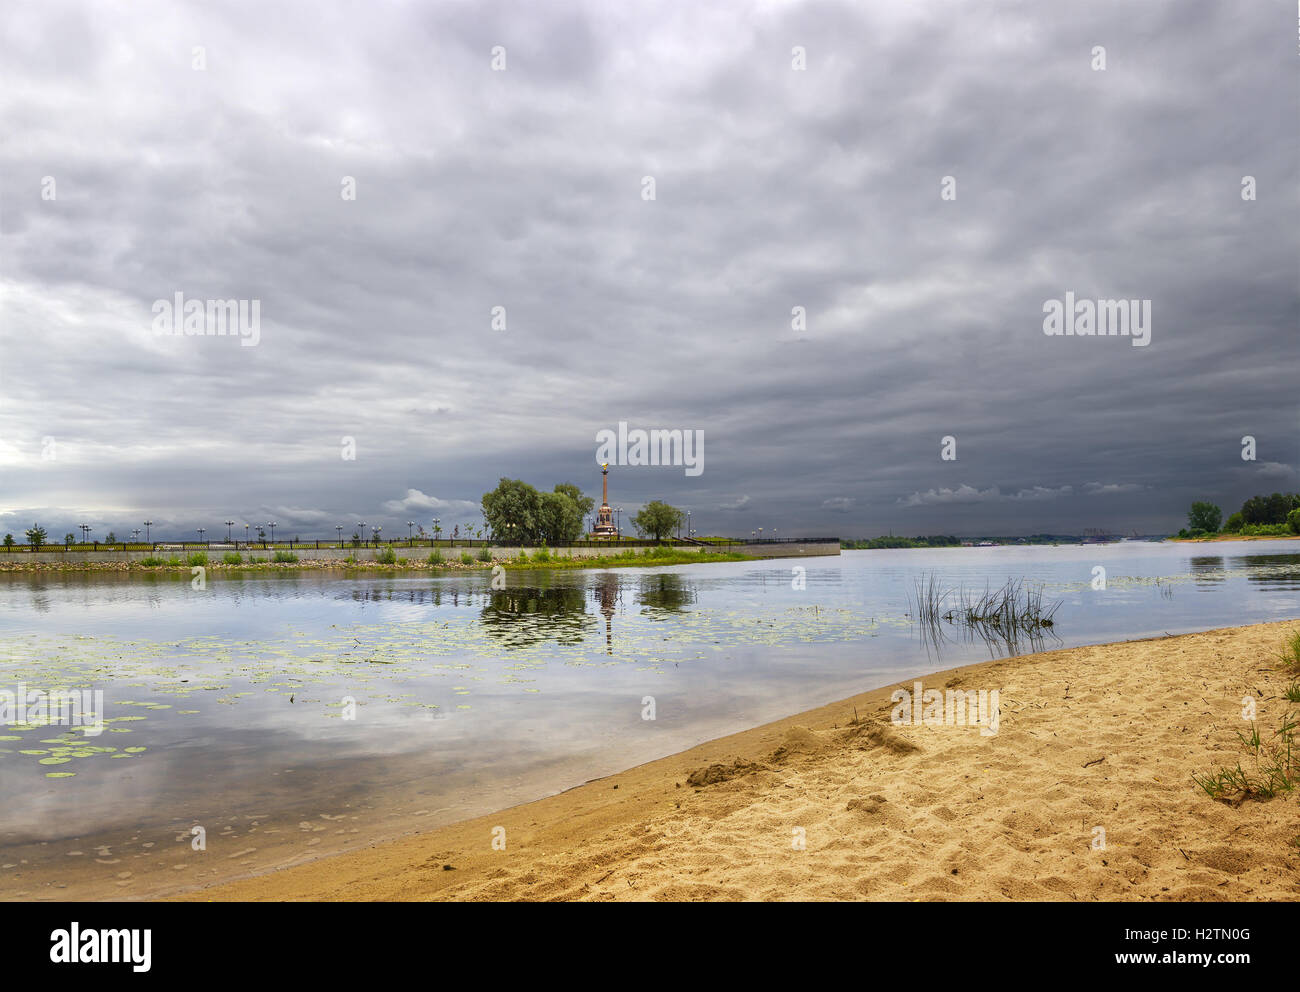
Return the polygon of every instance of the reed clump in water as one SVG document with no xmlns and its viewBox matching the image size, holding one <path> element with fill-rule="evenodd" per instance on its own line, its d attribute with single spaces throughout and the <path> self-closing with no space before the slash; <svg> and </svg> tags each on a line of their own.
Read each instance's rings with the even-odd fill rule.
<svg viewBox="0 0 1300 992">
<path fill-rule="evenodd" d="M 1026 587 L 1022 580 L 1008 580 L 1004 586 L 995 590 L 986 589 L 980 596 L 971 598 L 962 593 L 957 611 L 959 621 L 971 626 L 982 624 L 1005 630 L 1030 631 L 1054 626 L 1054 614 L 1060 605 L 1059 601 L 1045 602 L 1041 587 Z"/>
<path fill-rule="evenodd" d="M 935 575 L 930 574 L 916 581 L 914 598 L 917 620 L 923 624 L 934 625 L 941 621 L 971 627 L 986 626 L 996 630 L 1012 632 L 1034 632 L 1052 628 L 1060 602 L 1044 600 L 1042 586 L 1028 586 L 1021 580 L 1013 578 L 997 589 L 986 588 L 981 594 L 967 594 L 964 589 L 956 591 L 941 585 Z"/>
<path fill-rule="evenodd" d="M 1022 580 L 1010 580 L 996 590 L 987 588 L 979 595 L 942 585 L 934 574 L 930 573 L 917 580 L 910 599 L 919 631 L 928 651 L 941 649 L 950 639 L 949 630 L 959 631 L 962 640 L 982 640 L 988 647 L 992 656 L 1011 655 L 1043 650 L 1049 637 L 1054 639 L 1054 615 L 1061 603 L 1045 601 L 1041 586 L 1027 586 Z"/>
</svg>

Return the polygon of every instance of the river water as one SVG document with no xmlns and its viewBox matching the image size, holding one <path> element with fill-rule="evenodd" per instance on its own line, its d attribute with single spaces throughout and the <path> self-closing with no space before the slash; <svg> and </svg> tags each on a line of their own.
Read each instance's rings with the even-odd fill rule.
<svg viewBox="0 0 1300 992">
<path fill-rule="evenodd" d="M 1300 617 L 1300 547 L 1288 541 L 1203 544 L 1120 544 L 846 552 L 839 557 L 614 570 L 513 571 L 493 590 L 489 573 L 210 572 L 199 590 L 185 573 L 0 573 L 0 690 L 16 694 L 71 689 L 103 693 L 92 730 L 30 721 L 0 726 L 0 898 L 141 897 L 259 871 L 524 802 L 717 737 L 911 676 L 1000 655 Z M 1011 644 L 944 631 L 937 643 L 913 623 L 915 582 L 926 577 L 971 593 L 1018 579 L 1060 605 L 1046 639 Z"/>
</svg>

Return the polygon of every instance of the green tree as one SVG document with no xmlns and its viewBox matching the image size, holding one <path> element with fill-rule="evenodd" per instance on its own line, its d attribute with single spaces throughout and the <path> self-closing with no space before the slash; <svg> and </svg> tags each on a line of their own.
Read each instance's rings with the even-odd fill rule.
<svg viewBox="0 0 1300 992">
<path fill-rule="evenodd" d="M 571 483 L 558 483 L 554 488 L 554 492 L 566 495 L 573 500 L 579 511 L 579 533 L 581 533 L 581 520 L 590 514 L 595 506 L 593 498 L 585 496 L 581 491 L 579 487 Z"/>
<path fill-rule="evenodd" d="M 1188 528 L 1192 531 L 1200 530 L 1209 533 L 1215 533 L 1219 531 L 1222 515 L 1220 508 L 1209 502 L 1199 501 L 1193 503 L 1188 514 Z"/>
<path fill-rule="evenodd" d="M 7 548 L 12 548 L 15 543 L 12 533 L 7 533 L 4 538 L 3 545 Z"/>
<path fill-rule="evenodd" d="M 1241 512 L 1245 524 L 1257 524 L 1265 522 L 1266 510 L 1266 498 L 1262 496 L 1254 496 L 1244 501 Z"/>
<path fill-rule="evenodd" d="M 70 532 L 65 534 L 64 542 L 66 546 L 70 547 L 75 541 L 75 537 L 73 533 Z"/>
<path fill-rule="evenodd" d="M 1300 493 L 1274 493 L 1267 496 L 1257 495 L 1246 500 L 1242 507 L 1241 513 L 1245 524 L 1281 524 L 1286 522 L 1289 512 L 1293 509 L 1300 508 Z"/>
<path fill-rule="evenodd" d="M 1223 525 L 1222 530 L 1227 533 L 1239 533 L 1244 523 L 1243 514 L 1239 511 L 1230 515 L 1227 520 Z"/>
<path fill-rule="evenodd" d="M 521 480 L 513 480 L 502 477 L 495 489 L 484 494 L 481 501 L 483 515 L 495 536 L 499 539 L 532 543 L 536 541 L 539 533 L 540 495 L 534 487 Z"/>
<path fill-rule="evenodd" d="M 110 530 L 108 534 L 105 538 L 105 542 L 109 544 L 117 543 L 116 533 Z"/>
<path fill-rule="evenodd" d="M 632 522 L 638 533 L 649 536 L 656 540 L 661 540 L 679 526 L 684 516 L 683 512 L 659 500 L 646 503 L 632 518 Z"/>
<path fill-rule="evenodd" d="M 1292 533 L 1300 534 L 1300 507 L 1290 511 L 1287 517 L 1287 524 Z"/>
<path fill-rule="evenodd" d="M 583 513 L 579 504 L 566 492 L 557 487 L 557 491 L 539 494 L 538 524 L 540 538 L 550 544 L 556 544 L 574 541 L 581 535 L 583 527 Z"/>
<path fill-rule="evenodd" d="M 1289 496 L 1284 494 L 1275 492 L 1268 497 L 1266 505 L 1266 511 L 1269 518 L 1268 522 L 1281 524 L 1286 522 L 1287 515 L 1292 508 Z"/>
<path fill-rule="evenodd" d="M 28 542 L 34 550 L 38 549 L 46 543 L 47 535 L 45 529 L 38 524 L 34 524 L 32 528 L 25 531 L 25 535 Z"/>
</svg>

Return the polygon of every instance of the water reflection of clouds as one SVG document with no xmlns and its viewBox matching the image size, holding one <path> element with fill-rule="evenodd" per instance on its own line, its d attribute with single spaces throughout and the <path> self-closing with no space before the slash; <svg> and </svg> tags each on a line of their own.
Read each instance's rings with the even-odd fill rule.
<svg viewBox="0 0 1300 992">
<path fill-rule="evenodd" d="M 25 669 L 121 687 L 112 697 L 174 703 L 116 738 L 149 745 L 139 762 L 106 760 L 57 785 L 58 807 L 93 816 L 111 809 L 144 809 L 246 787 L 265 768 L 270 796 L 287 768 L 294 768 L 294 797 L 306 795 L 305 770 L 325 761 L 333 778 L 319 787 L 323 796 L 363 780 L 358 761 L 374 757 L 365 777 L 402 765 L 433 780 L 472 766 L 483 778 L 520 773 L 524 755 L 539 761 L 598 745 L 607 754 L 626 744 L 629 764 L 651 756 L 633 747 L 636 731 L 663 733 L 667 719 L 652 728 L 618 722 L 647 689 L 688 700 L 675 731 L 695 741 L 764 709 L 770 719 L 889 678 L 933 670 L 935 650 L 950 664 L 1055 647 L 1296 616 L 1295 596 L 1258 593 L 1300 588 L 1300 553 L 1259 551 L 1211 556 L 1184 546 L 1128 546 L 1015 553 L 852 552 L 839 559 L 605 571 L 509 572 L 506 589 L 492 590 L 489 572 L 349 574 L 301 572 L 210 576 L 205 594 L 190 589 L 188 574 L 0 574 L 0 625 L 13 652 L 5 675 L 15 678 Z M 915 573 L 933 568 L 970 587 L 1021 575 L 1073 594 L 1057 625 L 1061 637 L 986 638 L 960 630 L 918 649 L 900 594 Z M 5 755 L 13 791 L 46 784 L 36 760 Z M 331 706 L 346 691 L 362 700 L 361 721 L 345 723 Z M 1113 580 L 1104 594 L 1087 588 L 1090 569 L 1103 561 Z M 793 566 L 807 567 L 807 589 L 791 589 Z M 138 775 L 121 791 L 122 765 Z"/>
</svg>

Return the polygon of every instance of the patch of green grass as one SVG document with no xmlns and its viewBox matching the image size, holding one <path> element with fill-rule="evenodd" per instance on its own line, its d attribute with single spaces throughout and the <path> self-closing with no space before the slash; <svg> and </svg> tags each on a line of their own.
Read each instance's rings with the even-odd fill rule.
<svg viewBox="0 0 1300 992">
<path fill-rule="evenodd" d="M 717 562 L 752 561 L 754 556 L 731 552 L 712 553 L 679 550 L 671 547 L 648 549 L 652 553 L 640 553 L 635 549 L 625 549 L 614 554 L 589 557 L 552 557 L 548 562 L 515 559 L 503 563 L 509 568 L 523 569 L 601 568 L 636 566 L 640 567 Z"/>
<path fill-rule="evenodd" d="M 1204 776 L 1193 775 L 1193 779 L 1210 798 L 1237 806 L 1247 799 L 1264 800 L 1291 793 L 1300 783 L 1300 741 L 1295 740 L 1300 724 L 1295 713 L 1288 711 L 1283 716 L 1279 726 L 1270 736 L 1262 737 L 1256 724 L 1252 722 L 1250 734 L 1239 733 L 1238 737 L 1243 747 L 1253 757 L 1254 771 L 1247 772 L 1239 761 L 1234 768 L 1225 767 Z"/>
<path fill-rule="evenodd" d="M 477 557 L 480 562 L 491 562 L 493 559 L 490 550 L 486 547 L 481 548 Z"/>
<path fill-rule="evenodd" d="M 474 563 L 474 557 L 467 552 L 463 552 L 460 557 L 462 564 L 471 565 Z"/>
<path fill-rule="evenodd" d="M 434 566 L 441 565 L 446 561 L 442 553 L 439 549 L 435 548 L 428 554 L 427 563 Z"/>
<path fill-rule="evenodd" d="M 140 564 L 145 567 L 158 567 L 165 566 L 167 563 L 164 558 L 150 555 L 145 557 L 140 560 Z"/>
<path fill-rule="evenodd" d="M 1290 672 L 1300 674 L 1300 628 L 1285 636 L 1281 656 L 1281 661 L 1284 668 Z"/>
<path fill-rule="evenodd" d="M 299 557 L 295 553 L 287 551 L 276 551 L 273 557 L 273 561 L 277 563 L 295 563 L 299 561 Z"/>
<path fill-rule="evenodd" d="M 196 552 L 189 555 L 187 559 L 187 564 L 192 567 L 200 567 L 207 566 L 210 561 L 206 552 Z"/>
<path fill-rule="evenodd" d="M 243 556 L 237 552 L 227 552 L 223 557 L 223 563 L 227 565 L 238 565 L 243 564 Z"/>
<path fill-rule="evenodd" d="M 393 565 L 397 563 L 397 558 L 395 550 L 390 546 L 374 554 L 374 562 L 381 564 Z"/>
</svg>

